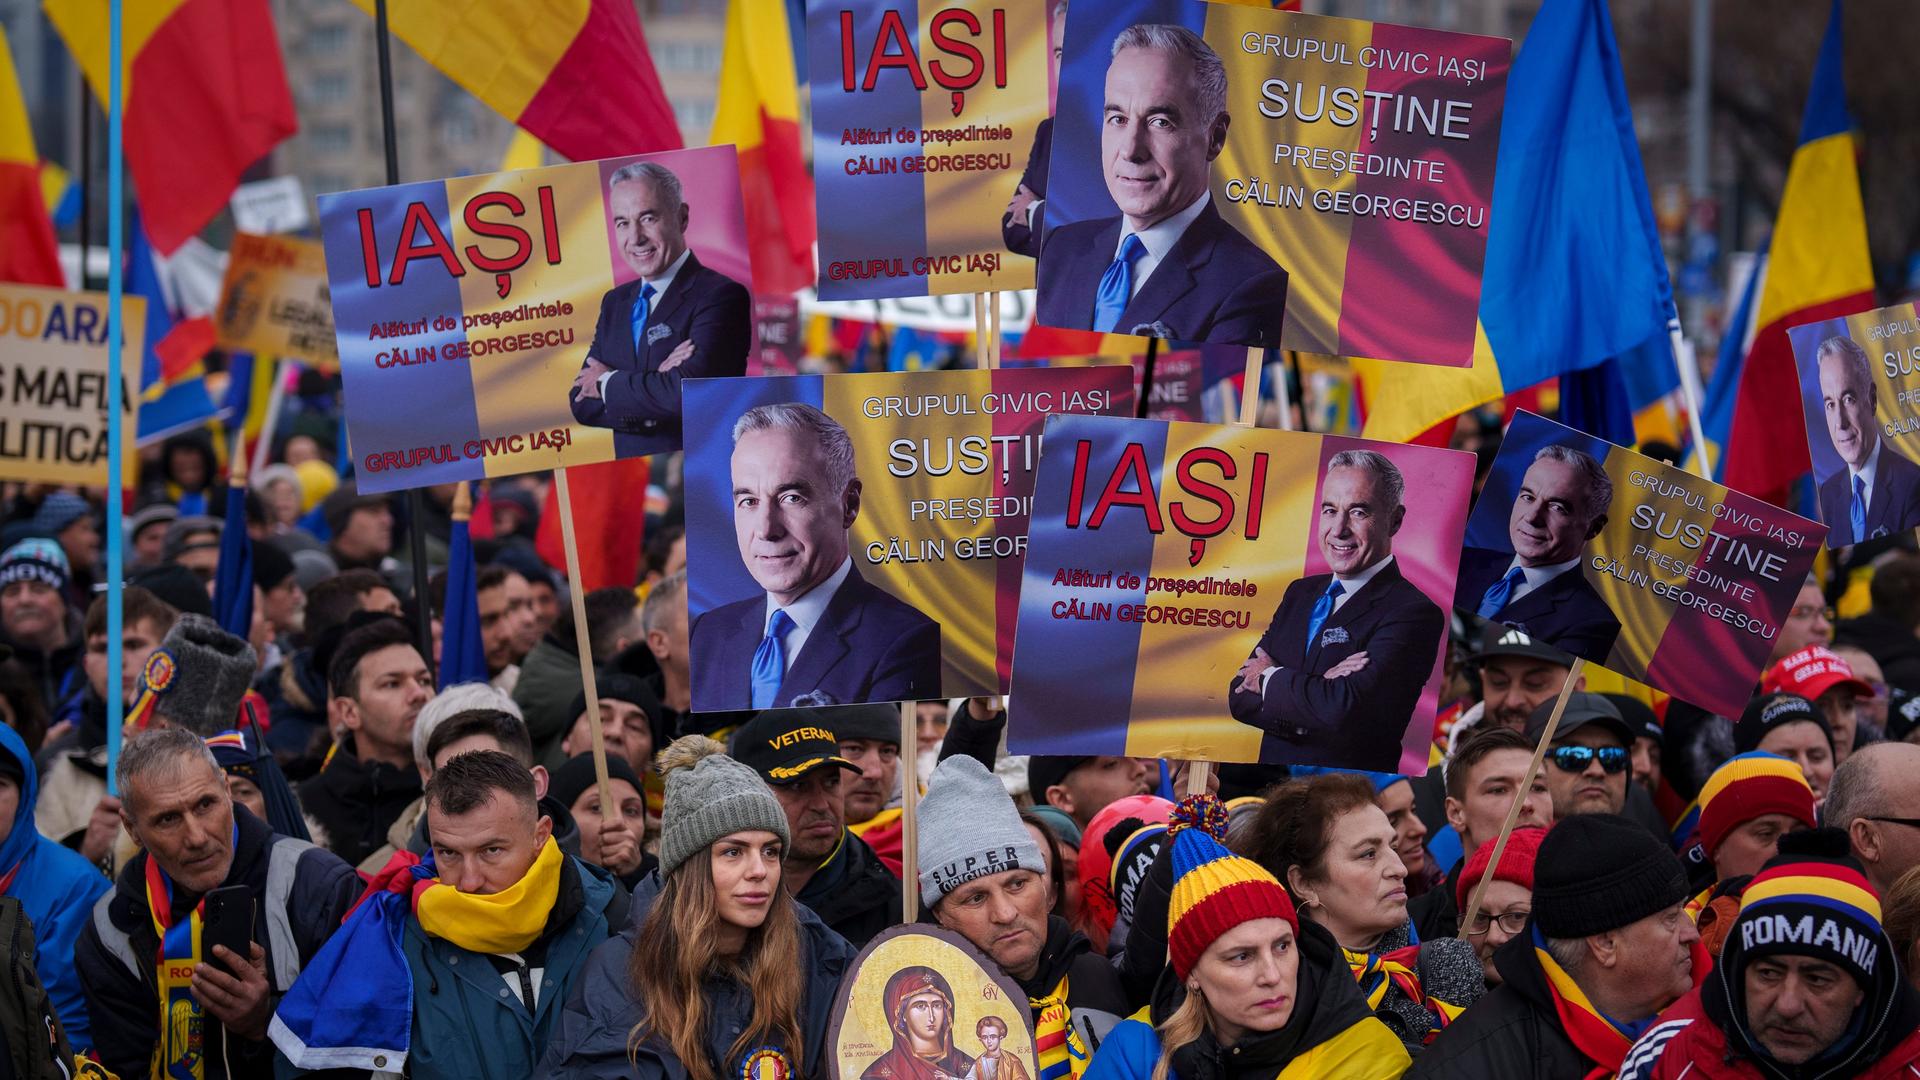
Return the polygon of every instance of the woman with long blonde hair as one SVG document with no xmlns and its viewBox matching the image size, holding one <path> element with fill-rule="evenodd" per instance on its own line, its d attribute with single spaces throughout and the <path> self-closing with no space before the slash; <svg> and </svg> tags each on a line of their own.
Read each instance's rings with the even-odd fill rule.
<svg viewBox="0 0 1920 1080">
<path fill-rule="evenodd" d="M 785 812 L 756 772 L 721 753 L 719 744 L 699 735 L 675 741 L 659 758 L 666 788 L 658 871 L 641 882 L 633 896 L 634 925 L 595 951 L 556 1028 L 539 1075 L 567 1080 L 638 1077 L 647 1080 L 784 1080 L 825 1076 L 826 1031 L 835 988 L 854 953 L 847 943 L 789 896 L 782 885 L 781 860 L 789 838 Z"/>
<path fill-rule="evenodd" d="M 1158 994 L 1151 1024 L 1131 1019 L 1114 1026 L 1100 1046 L 1083 1080 L 1396 1080 L 1410 1067 L 1410 1057 L 1397 1037 L 1372 1012 L 1347 972 L 1339 947 L 1325 929 L 1298 919 L 1292 900 L 1273 875 L 1253 861 L 1234 855 L 1220 843 L 1227 816 L 1216 800 L 1201 795 L 1185 802 L 1173 818 L 1170 858 L 1174 880 L 1167 913 L 1169 971 L 1179 982 L 1173 997 Z"/>
</svg>

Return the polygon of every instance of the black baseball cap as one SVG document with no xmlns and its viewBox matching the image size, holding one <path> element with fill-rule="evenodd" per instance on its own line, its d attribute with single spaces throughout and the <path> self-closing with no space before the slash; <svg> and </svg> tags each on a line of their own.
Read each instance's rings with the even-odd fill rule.
<svg viewBox="0 0 1920 1080">
<path fill-rule="evenodd" d="M 855 773 L 861 772 L 861 768 L 838 754 L 839 741 L 829 720 L 820 709 L 795 709 L 763 710 L 751 720 L 735 729 L 730 738 L 729 755 L 752 768 L 769 784 L 781 785 L 795 783 L 805 774 L 820 766 L 835 765 Z"/>
<path fill-rule="evenodd" d="M 1604 693 L 1599 695 L 1613 703 L 1634 732 L 1636 738 L 1650 738 L 1664 747 L 1665 741 L 1664 729 L 1654 711 L 1645 701 L 1628 694 Z"/>
<path fill-rule="evenodd" d="M 1894 687 L 1889 690 L 1889 705 L 1886 732 L 1889 741 L 1904 741 L 1916 728 L 1920 728 L 1920 695 L 1906 688 Z"/>
<path fill-rule="evenodd" d="M 1476 659 L 1485 659 L 1500 656 L 1510 656 L 1543 660 L 1571 668 L 1574 659 L 1570 654 L 1534 637 L 1524 630 L 1503 623 L 1488 622 L 1484 630 Z"/>
<path fill-rule="evenodd" d="M 1571 694 L 1554 736 L 1556 742 L 1565 739 L 1582 727 L 1599 726 L 1617 736 L 1622 747 L 1632 748 L 1636 733 L 1612 702 L 1598 693 L 1576 691 Z M 1537 741 L 1544 732 L 1556 702 L 1550 699 L 1538 706 L 1529 718 L 1524 733 L 1526 738 Z"/>
</svg>

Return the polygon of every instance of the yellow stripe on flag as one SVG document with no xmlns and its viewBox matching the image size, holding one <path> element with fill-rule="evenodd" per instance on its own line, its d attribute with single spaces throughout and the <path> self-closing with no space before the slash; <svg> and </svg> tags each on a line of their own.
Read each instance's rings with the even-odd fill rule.
<svg viewBox="0 0 1920 1080">
<path fill-rule="evenodd" d="M 59 204 L 63 200 L 71 180 L 70 174 L 57 163 L 43 160 L 40 164 L 40 175 L 43 203 L 50 214 L 54 213 Z M 0 151 L 0 158 L 6 157 L 5 151 Z"/>
<path fill-rule="evenodd" d="M 81 67 L 95 96 L 102 104 L 108 100 L 110 13 L 109 0 L 43 0 L 43 10 Z M 135 60 L 160 27 L 190 0 L 138 0 L 125 5 L 122 16 L 123 66 L 121 85 L 123 99 L 132 92 L 131 70 Z"/>
<path fill-rule="evenodd" d="M 517 120 L 546 82 L 585 24 L 591 7 L 590 0 L 544 0 L 538 3 L 515 3 L 496 0 L 388 0 L 388 17 L 392 32 L 457 83 L 503 115 Z M 369 17 L 374 14 L 374 0 L 353 0 Z"/>
<path fill-rule="evenodd" d="M 1799 309 L 1848 296 L 1871 292 L 1874 287 L 1854 141 L 1850 133 L 1842 132 L 1806 143 L 1795 150 L 1782 196 L 1755 325 L 1763 327 Z"/>
<path fill-rule="evenodd" d="M 763 113 L 768 120 L 799 121 L 798 86 L 792 55 L 784 0 L 731 0 L 728 6 L 721 71 L 710 144 L 734 143 L 743 153 L 764 143 Z"/>
<path fill-rule="evenodd" d="M 1474 352 L 1470 369 L 1356 358 L 1351 361 L 1361 382 L 1367 413 L 1363 436 L 1370 439 L 1405 442 L 1447 418 L 1502 398 L 1506 391 L 1482 326 L 1476 323 Z"/>
<path fill-rule="evenodd" d="M 31 167 L 37 164 L 38 158 L 28 115 L 4 27 L 0 24 L 0 163 L 11 162 Z"/>
<path fill-rule="evenodd" d="M 501 171 L 521 171 L 545 166 L 545 148 L 536 137 L 524 129 L 516 127 L 500 166 Z"/>
</svg>

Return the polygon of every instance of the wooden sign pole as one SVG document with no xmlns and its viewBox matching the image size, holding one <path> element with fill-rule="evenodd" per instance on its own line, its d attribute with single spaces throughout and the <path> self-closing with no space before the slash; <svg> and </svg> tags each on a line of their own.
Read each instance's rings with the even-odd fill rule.
<svg viewBox="0 0 1920 1080">
<path fill-rule="evenodd" d="M 897 768 L 901 770 L 902 804 L 902 874 L 903 880 L 902 901 L 904 922 L 910 924 L 919 919 L 919 897 L 917 867 L 917 812 L 918 790 L 917 764 L 918 752 L 917 723 L 917 702 L 904 700 L 900 705 L 901 734 L 899 755 L 896 760 Z"/>
<path fill-rule="evenodd" d="M 1531 792 L 1531 787 L 1542 766 L 1546 750 L 1553 740 L 1564 711 L 1581 677 L 1585 662 L 1584 658 L 1575 658 L 1563 685 L 1504 821 L 1486 870 L 1472 892 L 1469 904 L 1458 928 L 1458 936 L 1465 940 L 1474 919 L 1480 911 L 1487 886 L 1492 880 L 1524 804 Z"/>
<path fill-rule="evenodd" d="M 582 578 L 566 466 L 554 469 L 558 507 L 561 517 L 562 534 L 575 634 L 591 734 L 592 751 L 602 816 L 611 816 L 615 804 L 611 798 L 604 736 L 585 605 L 585 590 Z"/>
</svg>

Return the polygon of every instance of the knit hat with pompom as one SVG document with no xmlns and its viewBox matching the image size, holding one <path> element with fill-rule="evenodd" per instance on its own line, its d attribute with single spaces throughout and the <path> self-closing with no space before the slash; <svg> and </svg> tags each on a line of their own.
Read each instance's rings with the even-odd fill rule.
<svg viewBox="0 0 1920 1080">
<path fill-rule="evenodd" d="M 665 777 L 665 793 L 659 854 L 661 874 L 668 875 L 695 853 L 732 834 L 744 831 L 774 832 L 784 844 L 791 843 L 786 815 L 776 797 L 754 770 L 725 755 L 720 743 L 704 736 L 692 735 L 677 739 L 658 756 L 658 767 Z"/>
</svg>

